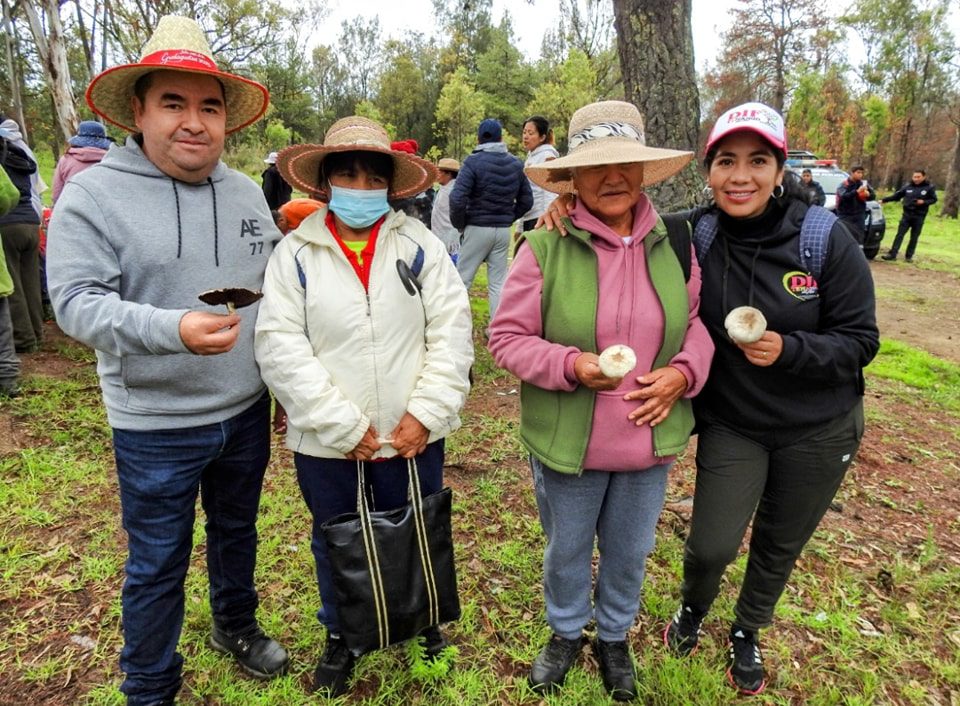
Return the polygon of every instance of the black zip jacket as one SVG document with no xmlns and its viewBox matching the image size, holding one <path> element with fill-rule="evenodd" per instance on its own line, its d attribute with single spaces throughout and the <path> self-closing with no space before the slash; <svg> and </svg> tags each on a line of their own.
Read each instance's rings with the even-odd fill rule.
<svg viewBox="0 0 960 706">
<path fill-rule="evenodd" d="M 839 217 L 846 217 L 857 216 L 862 220 L 865 216 L 867 207 L 866 202 L 860 198 L 857 192 L 863 183 L 862 180 L 855 181 L 848 177 L 842 183 L 836 192 L 837 197 L 836 208 L 836 212 Z M 876 198 L 874 190 L 868 186 L 868 195 L 867 202 Z"/>
<path fill-rule="evenodd" d="M 918 185 L 911 181 L 889 196 L 882 199 L 884 203 L 903 199 L 903 210 L 905 216 L 917 216 L 925 218 L 930 205 L 938 200 L 936 194 L 935 188 L 929 180 L 925 180 Z M 922 200 L 923 204 L 917 204 L 917 200 Z"/>
<path fill-rule="evenodd" d="M 864 392 L 862 369 L 873 359 L 879 347 L 873 282 L 869 266 L 855 242 L 839 222 L 833 226 L 819 283 L 804 271 L 799 253 L 799 233 L 808 205 L 796 199 L 784 207 L 772 202 L 765 213 L 754 219 L 732 219 L 720 213 L 718 234 L 703 260 L 700 314 L 717 346 L 709 378 L 703 391 L 694 401 L 699 425 L 717 419 L 733 423 L 745 433 L 787 427 L 791 429 L 825 422 L 852 409 Z M 726 335 L 724 320 L 730 309 L 747 304 L 762 310 L 770 329 L 783 337 L 783 351 L 774 364 L 766 368 L 752 365 Z"/>
</svg>

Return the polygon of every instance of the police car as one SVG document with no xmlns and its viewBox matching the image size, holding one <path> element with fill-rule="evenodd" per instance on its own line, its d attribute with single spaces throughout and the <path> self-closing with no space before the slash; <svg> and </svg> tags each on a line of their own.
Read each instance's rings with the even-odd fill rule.
<svg viewBox="0 0 960 706">
<path fill-rule="evenodd" d="M 837 166 L 836 160 L 820 159 L 808 152 L 800 151 L 789 151 L 785 167 L 800 177 L 803 169 L 811 170 L 812 179 L 820 184 L 825 194 L 825 209 L 836 211 L 836 190 L 849 175 Z M 865 233 L 863 247 L 864 255 L 869 259 L 874 259 L 880 248 L 880 244 L 885 234 L 886 223 L 881 204 L 875 200 L 866 202 Z"/>
</svg>

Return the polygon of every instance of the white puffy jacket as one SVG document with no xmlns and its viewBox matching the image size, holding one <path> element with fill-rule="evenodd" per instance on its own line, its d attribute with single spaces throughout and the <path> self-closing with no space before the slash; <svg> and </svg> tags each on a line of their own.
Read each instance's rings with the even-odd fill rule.
<svg viewBox="0 0 960 706">
<path fill-rule="evenodd" d="M 278 244 L 268 263 L 255 334 L 255 351 L 263 379 L 288 413 L 287 447 L 295 451 L 316 457 L 341 458 L 354 449 L 371 423 L 382 438 L 390 433 L 407 411 L 430 431 L 430 443 L 444 437 L 460 426 L 459 414 L 469 390 L 468 372 L 473 360 L 471 312 L 467 292 L 442 242 L 417 220 L 391 210 L 378 235 L 367 292 L 325 223 L 327 208 L 321 208 Z M 424 260 L 418 279 L 422 290 L 411 295 L 404 286 L 396 265 L 399 259 L 413 267 L 420 246 Z M 397 451 L 385 443 L 375 457 L 394 457 Z M 298 263 L 304 274 L 305 288 L 298 274 Z"/>
</svg>

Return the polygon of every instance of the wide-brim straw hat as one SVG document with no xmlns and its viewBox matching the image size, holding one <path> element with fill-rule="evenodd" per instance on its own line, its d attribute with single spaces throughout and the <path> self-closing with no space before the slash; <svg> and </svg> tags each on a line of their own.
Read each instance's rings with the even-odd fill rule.
<svg viewBox="0 0 960 706">
<path fill-rule="evenodd" d="M 131 100 L 136 82 L 141 77 L 156 70 L 168 70 L 212 76 L 220 81 L 224 89 L 226 108 L 226 132 L 231 133 L 257 121 L 265 112 L 269 104 L 269 94 L 266 87 L 254 81 L 219 70 L 203 30 L 195 20 L 185 17 L 169 15 L 161 17 L 153 34 L 144 47 L 139 62 L 110 68 L 96 76 L 91 82 L 86 92 L 86 99 L 92 110 L 110 122 L 130 132 L 137 132 Z"/>
<path fill-rule="evenodd" d="M 334 152 L 367 151 L 385 154 L 393 160 L 394 172 L 388 196 L 395 199 L 404 198 L 417 194 L 431 187 L 438 178 L 438 170 L 432 163 L 409 153 L 390 149 L 391 141 L 385 129 L 377 122 L 361 116 L 349 116 L 334 123 L 326 133 L 323 144 L 301 144 L 285 148 L 278 153 L 277 167 L 282 177 L 290 184 L 307 193 L 326 194 L 326 189 L 320 182 L 320 166 L 326 156 Z"/>
<path fill-rule="evenodd" d="M 441 158 L 437 164 L 438 169 L 455 173 L 458 173 L 461 167 L 460 163 L 458 160 L 451 158 Z"/>
<path fill-rule="evenodd" d="M 610 164 L 643 163 L 642 187 L 646 188 L 663 181 L 679 172 L 693 157 L 693 152 L 650 147 L 646 145 L 643 120 L 639 110 L 631 103 L 620 101 L 602 101 L 579 108 L 571 118 L 568 134 L 568 153 L 563 157 L 525 168 L 525 172 L 531 181 L 549 191 L 557 193 L 571 193 L 576 191 L 573 180 L 573 168 Z"/>
</svg>

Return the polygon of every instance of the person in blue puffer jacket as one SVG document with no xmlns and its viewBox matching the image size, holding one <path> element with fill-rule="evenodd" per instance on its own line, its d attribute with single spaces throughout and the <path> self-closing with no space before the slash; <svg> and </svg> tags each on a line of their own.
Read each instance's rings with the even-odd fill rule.
<svg viewBox="0 0 960 706">
<path fill-rule="evenodd" d="M 495 315 L 506 274 L 511 225 L 531 208 L 533 201 L 532 191 L 523 171 L 523 161 L 509 153 L 502 139 L 502 127 L 498 120 L 488 118 L 481 122 L 478 129 L 478 145 L 464 161 L 450 197 L 450 219 L 454 227 L 463 232 L 457 269 L 468 291 L 481 264 L 486 261 L 488 269 L 488 291 L 490 318 Z"/>
</svg>

